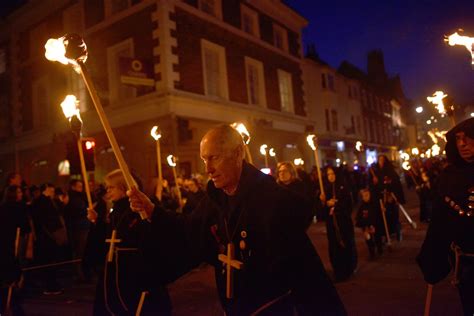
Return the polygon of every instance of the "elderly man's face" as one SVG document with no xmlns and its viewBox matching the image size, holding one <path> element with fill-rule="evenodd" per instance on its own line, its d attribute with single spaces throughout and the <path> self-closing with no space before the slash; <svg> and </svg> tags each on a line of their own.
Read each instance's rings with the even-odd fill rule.
<svg viewBox="0 0 474 316">
<path fill-rule="evenodd" d="M 242 157 L 238 148 L 227 148 L 220 142 L 215 139 L 215 137 L 206 137 L 201 141 L 200 148 L 200 155 L 205 165 L 206 171 L 209 177 L 213 182 L 216 188 L 222 189 L 227 193 L 233 193 L 237 187 L 240 177 L 242 166 Z"/>
<path fill-rule="evenodd" d="M 456 144 L 458 151 L 460 155 L 465 161 L 470 162 L 474 161 L 474 139 L 473 139 L 469 137 L 463 132 L 460 132 L 456 133 Z"/>
</svg>

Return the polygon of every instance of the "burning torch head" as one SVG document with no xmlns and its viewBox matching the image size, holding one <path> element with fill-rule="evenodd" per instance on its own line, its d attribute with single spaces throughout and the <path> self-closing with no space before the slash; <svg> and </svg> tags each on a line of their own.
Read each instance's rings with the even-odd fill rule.
<svg viewBox="0 0 474 316">
<path fill-rule="evenodd" d="M 152 130 L 150 132 L 151 136 L 156 140 L 154 141 L 158 141 L 161 138 L 162 134 L 161 136 L 161 131 L 159 127 L 160 126 L 153 126 Z"/>
<path fill-rule="evenodd" d="M 235 122 L 231 124 L 230 125 L 230 126 L 237 130 L 241 136 L 244 143 L 244 144 L 248 145 L 250 141 L 250 135 L 247 129 L 243 123 Z"/>
<path fill-rule="evenodd" d="M 313 151 L 317 150 L 316 149 L 317 138 L 316 135 L 312 134 L 308 135 L 306 139 L 308 144 Z"/>
<path fill-rule="evenodd" d="M 88 53 L 86 44 L 80 36 L 76 34 L 68 34 L 58 39 L 49 39 L 45 45 L 45 57 L 49 60 L 53 61 L 57 61 L 65 65 L 69 64 L 73 66 L 77 72 L 78 70 L 79 63 L 82 63 L 86 61 Z"/>
<path fill-rule="evenodd" d="M 73 33 L 67 34 L 63 37 L 63 41 L 66 51 L 65 56 L 69 59 L 74 60 L 78 62 L 85 62 L 88 56 L 87 47 L 83 39 L 80 35 Z"/>
<path fill-rule="evenodd" d="M 167 157 L 167 161 L 169 165 L 169 166 L 173 168 L 177 166 L 177 159 L 176 157 L 172 155 L 168 155 Z"/>
</svg>

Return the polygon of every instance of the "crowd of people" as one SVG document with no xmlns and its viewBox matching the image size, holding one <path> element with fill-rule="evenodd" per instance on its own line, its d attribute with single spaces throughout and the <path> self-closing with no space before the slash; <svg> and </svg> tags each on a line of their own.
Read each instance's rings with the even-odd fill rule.
<svg viewBox="0 0 474 316">
<path fill-rule="evenodd" d="M 273 177 L 263 174 L 245 161 L 242 140 L 236 131 L 225 125 L 210 130 L 201 141 L 201 154 L 209 181 L 205 185 L 205 176 L 179 177 L 175 184 L 163 179 L 150 197 L 144 194 L 139 178 L 135 177 L 136 186 L 129 191 L 121 170 L 111 171 L 93 191 L 94 208 L 89 208 L 81 180 L 71 180 L 67 191 L 50 183 L 28 187 L 17 172 L 8 175 L 0 210 L 0 249 L 1 311 L 5 310 L 7 300 L 14 313 L 21 315 L 18 289 L 24 281 L 21 268 L 69 261 L 76 265 L 75 275 L 78 282 L 97 282 L 94 315 L 125 314 L 139 309 L 144 314 L 169 315 L 172 309 L 166 285 L 204 261 L 215 267 L 217 288 L 222 305 L 227 315 L 249 315 L 255 311 L 290 313 L 295 309 L 303 315 L 323 314 L 342 315 L 346 312 L 332 283 L 352 278 L 359 264 L 355 240 L 355 227 L 360 229 L 366 241 L 370 260 L 375 260 L 393 240 L 403 240 L 399 210 L 405 202 L 403 183 L 418 194 L 420 207 L 419 220 L 428 223 L 436 218 L 437 179 L 454 164 L 444 158 L 415 159 L 410 162 L 411 169 L 400 172 L 384 154 L 372 166 L 356 168 L 328 166 L 320 170 L 313 168 L 309 174 L 289 161 L 278 163 Z M 306 233 L 311 221 L 325 221 L 329 254 L 333 276 L 328 275 Z M 63 291 L 54 267 L 40 270 L 37 277 L 45 295 L 59 294 Z M 424 263 L 434 252 L 428 238 L 418 260 L 428 282 L 435 284 L 442 276 L 428 277 Z M 139 216 L 139 211 L 148 215 L 145 221 Z M 433 232 L 429 230 L 429 238 L 436 238 Z M 472 285 L 462 284 L 472 292 Z M 467 133 L 472 133 L 472 121 Z M 228 281 L 232 272 L 234 282 Z M 466 164 L 472 169 L 472 160 Z M 465 181 L 472 185 L 472 178 Z"/>
</svg>

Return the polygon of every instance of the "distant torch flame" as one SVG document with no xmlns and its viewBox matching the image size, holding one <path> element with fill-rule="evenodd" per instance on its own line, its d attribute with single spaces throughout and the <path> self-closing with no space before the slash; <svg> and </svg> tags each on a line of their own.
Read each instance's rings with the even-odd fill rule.
<svg viewBox="0 0 474 316">
<path fill-rule="evenodd" d="M 269 150 L 269 154 L 271 157 L 275 157 L 276 155 L 274 148 L 270 148 Z"/>
<path fill-rule="evenodd" d="M 176 158 L 172 155 L 168 155 L 167 157 L 167 161 L 170 167 L 176 167 L 177 163 L 176 165 Z"/>
<path fill-rule="evenodd" d="M 435 131 L 435 135 L 439 138 L 444 139 L 442 140 L 446 141 L 446 135 L 447 131 L 446 130 L 444 131 Z"/>
<path fill-rule="evenodd" d="M 443 99 L 447 97 L 449 95 L 444 94 L 444 92 L 442 91 L 436 91 L 433 95 L 432 97 L 427 97 L 427 99 L 429 102 L 434 104 L 437 105 L 436 108 L 440 114 L 446 114 L 446 110 L 443 101 Z"/>
<path fill-rule="evenodd" d="M 80 121 L 81 119 L 80 114 L 78 106 L 79 102 L 74 95 L 67 95 L 61 104 L 62 109 L 65 116 L 67 118 L 70 120 L 75 114 Z"/>
<path fill-rule="evenodd" d="M 247 129 L 243 123 L 235 122 L 230 125 L 230 126 L 237 130 L 242 137 L 243 140 L 245 144 L 249 144 L 250 140 L 250 135 Z"/>
<path fill-rule="evenodd" d="M 408 171 L 408 169 L 409 171 L 411 167 L 409 161 L 405 161 L 402 163 L 402 167 L 403 169 Z"/>
<path fill-rule="evenodd" d="M 158 126 L 153 126 L 153 128 L 152 128 L 150 133 L 151 135 L 155 140 L 156 141 L 161 138 L 161 132 Z"/>
<path fill-rule="evenodd" d="M 405 152 L 402 152 L 400 156 L 404 161 L 408 161 L 410 158 L 409 154 Z"/>
<path fill-rule="evenodd" d="M 362 143 L 361 141 L 357 141 L 355 146 L 356 150 L 360 152 L 362 149 Z"/>
<path fill-rule="evenodd" d="M 412 155 L 419 155 L 420 154 L 419 149 L 415 147 L 416 148 L 412 148 L 411 151 Z"/>
<path fill-rule="evenodd" d="M 295 158 L 294 161 L 294 165 L 298 166 L 303 165 L 304 165 L 304 160 L 300 158 Z"/>
<path fill-rule="evenodd" d="M 441 151 L 441 147 L 437 144 L 434 144 L 431 148 L 431 152 L 432 156 L 437 156 L 439 155 Z"/>
<path fill-rule="evenodd" d="M 431 130 L 427 132 L 433 142 L 433 143 L 437 144 L 438 142 L 438 140 L 434 131 L 435 130 Z"/>
<path fill-rule="evenodd" d="M 264 144 L 260 146 L 260 152 L 262 155 L 266 155 L 267 153 L 267 147 L 269 147 L 265 144 Z"/>
<path fill-rule="evenodd" d="M 316 141 L 316 136 L 313 134 L 309 134 L 311 135 L 308 135 L 306 139 L 308 144 L 314 152 L 316 150 L 315 139 Z"/>
<path fill-rule="evenodd" d="M 471 64 L 474 65 L 474 37 L 470 37 L 462 35 L 460 35 L 457 31 L 446 38 L 445 39 L 446 43 L 447 41 L 450 46 L 461 45 L 459 46 L 464 46 L 468 50 L 471 55 Z"/>
</svg>

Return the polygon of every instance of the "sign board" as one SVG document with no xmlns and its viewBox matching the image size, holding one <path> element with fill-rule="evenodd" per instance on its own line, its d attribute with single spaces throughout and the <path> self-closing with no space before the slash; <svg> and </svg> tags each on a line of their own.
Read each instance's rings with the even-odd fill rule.
<svg viewBox="0 0 474 316">
<path fill-rule="evenodd" d="M 153 87 L 155 84 L 152 63 L 141 59 L 125 57 L 120 57 L 119 59 L 120 81 L 125 84 L 136 86 L 144 86 Z"/>
</svg>

